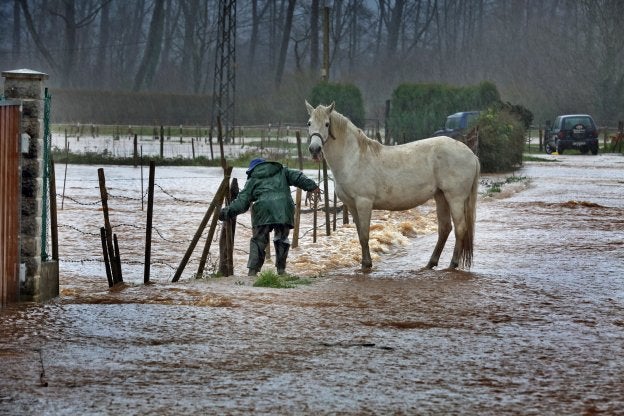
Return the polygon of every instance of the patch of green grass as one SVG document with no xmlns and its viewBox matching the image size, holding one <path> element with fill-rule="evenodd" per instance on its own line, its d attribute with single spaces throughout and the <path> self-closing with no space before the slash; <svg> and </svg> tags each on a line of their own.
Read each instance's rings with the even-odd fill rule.
<svg viewBox="0 0 624 416">
<path fill-rule="evenodd" d="M 495 182 L 491 184 L 487 191 L 487 194 L 498 193 L 502 192 L 501 191 L 501 188 L 502 182 Z"/>
<path fill-rule="evenodd" d="M 255 287 L 282 288 L 293 288 L 299 285 L 307 285 L 312 283 L 309 279 L 303 279 L 296 276 L 291 275 L 287 274 L 283 275 L 278 275 L 276 272 L 268 270 L 260 273 L 258 277 L 255 281 L 253 285 Z"/>
<path fill-rule="evenodd" d="M 510 184 L 512 183 L 526 181 L 528 177 L 522 176 L 511 176 L 502 181 L 498 181 L 489 183 L 487 188 L 485 192 L 486 195 L 491 195 L 494 193 L 499 193 L 502 191 L 502 187 L 506 184 Z"/>
<path fill-rule="evenodd" d="M 527 180 L 527 177 L 523 176 L 512 176 L 506 178 L 505 183 L 508 184 L 517 182 L 521 182 Z"/>
</svg>

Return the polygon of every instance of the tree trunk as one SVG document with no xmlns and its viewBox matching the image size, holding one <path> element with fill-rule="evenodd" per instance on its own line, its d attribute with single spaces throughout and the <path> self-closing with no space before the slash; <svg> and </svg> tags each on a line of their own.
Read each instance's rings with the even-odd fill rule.
<svg viewBox="0 0 624 416">
<path fill-rule="evenodd" d="M 109 43 L 110 26 L 109 3 L 107 0 L 101 0 L 102 4 L 98 41 L 98 46 L 96 59 L 93 73 L 94 77 L 102 77 L 103 70 L 105 72 L 106 58 L 106 53 Z M 103 79 L 108 80 L 108 76 Z"/>
<path fill-rule="evenodd" d="M 145 87 L 148 88 L 151 86 L 159 59 L 162 47 L 162 42 L 164 27 L 164 4 L 165 0 L 154 0 L 154 9 L 150 25 L 147 42 L 142 60 L 139 66 L 134 82 L 133 91 L 139 91 Z"/>
<path fill-rule="evenodd" d="M 276 74 L 275 84 L 278 89 L 282 80 L 288 47 L 294 11 L 296 0 L 288 0 L 288 7 L 286 16 L 284 29 L 282 33 L 282 39 L 281 43 L 280 52 Z"/>
<path fill-rule="evenodd" d="M 14 0 L 13 11 L 13 28 L 12 51 L 13 61 L 18 62 L 20 58 L 21 52 L 21 23 L 20 4 L 19 0 Z"/>
<path fill-rule="evenodd" d="M 319 66 L 319 0 L 312 0 L 311 7 L 310 34 L 311 32 L 310 47 L 310 66 L 312 71 L 318 72 Z"/>
</svg>

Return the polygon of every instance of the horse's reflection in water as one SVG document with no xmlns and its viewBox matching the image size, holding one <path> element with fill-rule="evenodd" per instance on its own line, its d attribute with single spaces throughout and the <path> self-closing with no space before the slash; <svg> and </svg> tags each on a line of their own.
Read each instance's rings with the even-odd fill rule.
<svg viewBox="0 0 624 416">
<path fill-rule="evenodd" d="M 306 105 L 310 118 L 308 122 L 310 142 L 309 151 L 315 159 L 324 156 L 334 176 L 336 193 L 352 213 L 357 229 L 362 252 L 361 266 L 364 271 L 371 271 L 372 263 L 369 248 L 369 232 L 372 210 L 406 210 L 422 204 L 432 198 L 436 201 L 438 225 L 438 239 L 427 268 L 438 266 L 439 258 L 454 224 L 456 241 L 450 268 L 469 268 L 472 261 L 477 195 L 480 167 L 478 159 L 465 144 L 444 136 L 421 140 L 397 146 L 384 146 L 378 142 L 370 139 L 347 118 L 334 110 L 334 105 L 313 107 L 306 101 Z"/>
</svg>

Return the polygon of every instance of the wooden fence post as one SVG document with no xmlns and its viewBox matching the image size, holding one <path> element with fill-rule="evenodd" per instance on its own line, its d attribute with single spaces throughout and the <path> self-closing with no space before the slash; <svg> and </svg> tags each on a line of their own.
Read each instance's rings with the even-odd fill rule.
<svg viewBox="0 0 624 416">
<path fill-rule="evenodd" d="M 108 252 L 107 242 L 106 231 L 105 227 L 101 227 L 100 230 L 101 241 L 103 252 L 104 261 L 107 278 L 109 287 L 113 287 L 114 283 L 111 271 L 111 267 Z"/>
<path fill-rule="evenodd" d="M 335 191 L 334 190 L 333 197 L 333 224 L 332 228 L 334 232 L 336 231 L 337 211 L 337 196 Z"/>
<path fill-rule="evenodd" d="M 133 159 L 134 167 L 136 168 L 138 164 L 138 138 L 137 134 L 134 134 L 133 147 Z"/>
<path fill-rule="evenodd" d="M 162 159 L 164 156 L 164 126 L 161 125 L 160 128 L 160 158 Z"/>
<path fill-rule="evenodd" d="M 324 186 L 324 192 L 325 196 L 324 201 L 325 210 L 326 230 L 326 235 L 330 237 L 331 231 L 331 227 L 329 207 L 329 199 L 327 169 L 327 164 L 325 158 L 323 158 L 323 164 Z"/>
<path fill-rule="evenodd" d="M 50 166 L 49 186 L 50 194 L 50 217 L 51 237 L 52 255 L 52 259 L 58 261 L 59 257 L 58 248 L 58 226 L 57 203 L 57 196 L 56 185 L 55 168 L 54 161 L 51 155 L 49 160 Z"/>
<path fill-rule="evenodd" d="M 123 282 L 120 272 L 121 268 L 118 264 L 119 260 L 115 254 L 113 241 L 112 230 L 109 219 L 108 206 L 107 202 L 108 196 L 105 183 L 104 168 L 98 168 L 98 174 L 100 191 L 104 220 L 104 225 L 106 233 L 106 241 L 113 279 L 113 284 Z"/>
<path fill-rule="evenodd" d="M 113 234 L 113 245 L 115 260 L 115 265 L 117 269 L 118 282 L 123 282 L 120 255 L 119 248 L 117 236 L 116 234 Z"/>
<path fill-rule="evenodd" d="M 154 191 L 155 173 L 155 161 L 150 161 L 148 189 L 147 215 L 146 232 L 145 252 L 144 273 L 144 284 L 148 284 L 150 279 L 150 272 L 152 232 L 153 208 Z"/>
<path fill-rule="evenodd" d="M 300 226 L 301 206 L 302 191 L 299 187 L 296 190 L 295 215 L 294 221 L 293 238 L 291 248 L 298 248 Z M 296 134 L 298 157 L 298 162 L 299 170 L 303 170 L 303 161 L 301 145 L 301 139 L 300 132 L 298 129 L 295 134 Z"/>
<path fill-rule="evenodd" d="M 219 246 L 220 250 L 219 273 L 223 276 L 229 276 L 234 274 L 233 257 L 233 244 L 236 226 L 236 218 L 230 218 L 224 222 L 221 231 Z M 229 191 L 228 204 L 238 196 L 239 190 L 237 179 L 233 178 Z"/>
</svg>

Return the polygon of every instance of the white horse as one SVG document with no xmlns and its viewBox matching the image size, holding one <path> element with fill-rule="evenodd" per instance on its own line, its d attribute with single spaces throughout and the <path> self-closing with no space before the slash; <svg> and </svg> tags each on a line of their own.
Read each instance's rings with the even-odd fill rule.
<svg viewBox="0 0 624 416">
<path fill-rule="evenodd" d="M 334 176 L 336 193 L 352 214 L 356 225 L 362 252 L 361 266 L 363 271 L 371 271 L 372 263 L 369 248 L 369 230 L 372 210 L 406 210 L 424 203 L 433 197 L 436 202 L 438 225 L 438 240 L 427 267 L 432 268 L 438 265 L 439 259 L 454 223 L 456 243 L 449 268 L 469 268 L 472 262 L 477 196 L 480 168 L 479 160 L 465 144 L 445 136 L 429 138 L 397 146 L 385 146 L 369 138 L 347 118 L 334 110 L 335 105 L 313 107 L 306 101 L 306 106 L 310 117 L 308 124 L 310 142 L 309 150 L 314 159 L 318 160 L 322 152 Z"/>
</svg>

